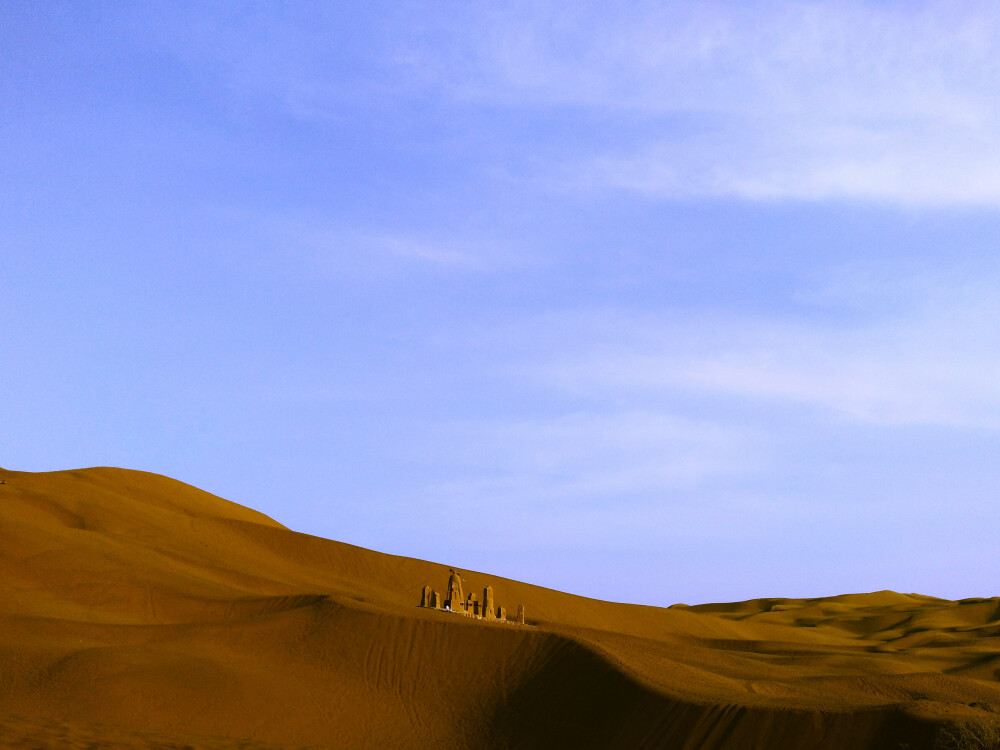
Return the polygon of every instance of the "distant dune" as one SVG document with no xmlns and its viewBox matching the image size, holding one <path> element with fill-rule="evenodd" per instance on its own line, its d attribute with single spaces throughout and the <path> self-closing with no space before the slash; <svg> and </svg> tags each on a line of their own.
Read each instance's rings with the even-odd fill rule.
<svg viewBox="0 0 1000 750">
<path fill-rule="evenodd" d="M 261 514 L 165 477 L 108 467 L 51 473 L 0 472 L 0 633 L 0 746 L 24 748 L 675 748 L 688 750 L 989 748 L 1000 714 L 1000 599 L 953 601 L 887 591 L 816 599 L 770 599 L 663 609 L 598 601 L 464 570 L 466 590 L 482 592 L 488 584 L 508 610 L 523 602 L 528 625 L 500 624 L 418 606 L 424 585 L 445 588 L 449 566 L 384 554 L 291 531 Z"/>
</svg>

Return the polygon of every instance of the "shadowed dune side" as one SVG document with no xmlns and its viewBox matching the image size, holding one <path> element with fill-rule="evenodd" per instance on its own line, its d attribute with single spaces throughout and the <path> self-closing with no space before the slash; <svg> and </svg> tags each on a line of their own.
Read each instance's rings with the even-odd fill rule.
<svg viewBox="0 0 1000 750">
<path fill-rule="evenodd" d="M 164 477 L 114 468 L 38 474 L 0 471 L 0 631 L 0 736 L 8 747 L 18 732 L 27 747 L 101 747 L 88 737 L 114 736 L 118 746 L 236 747 L 253 741 L 271 747 L 531 747 L 769 748 L 930 748 L 943 721 L 991 721 L 1000 710 L 997 599 L 952 602 L 890 592 L 806 600 L 774 599 L 667 609 L 602 602 L 463 570 L 470 591 L 493 585 L 498 602 L 525 602 L 531 626 L 488 623 L 415 607 L 424 584 L 444 584 L 449 570 L 444 565 L 388 555 L 290 531 L 265 516 Z"/>
<path fill-rule="evenodd" d="M 667 748 L 682 750 L 743 750 L 783 748 L 812 748 L 816 750 L 840 750 L 846 747 L 871 748 L 895 748 L 900 742 L 912 749 L 930 747 L 936 728 L 897 711 L 832 712 L 801 710 L 748 708 L 732 704 L 710 705 L 672 699 L 630 678 L 591 651 L 570 642 L 553 647 L 526 675 L 522 683 L 508 696 L 492 719 L 497 736 L 504 738 L 499 747 L 586 747 L 628 750 Z"/>
<path fill-rule="evenodd" d="M 846 744 L 875 748 L 902 723 L 914 741 L 930 736 L 917 723 L 886 712 L 838 715 L 819 712 L 756 711 L 734 706 L 710 706 L 671 700 L 632 679 L 583 645 L 551 633 L 391 616 L 325 602 L 241 621 L 194 626 L 84 626 L 69 630 L 54 624 L 45 635 L 52 646 L 5 695 L 4 708 L 9 715 L 54 718 L 72 727 L 108 726 L 161 737 L 240 737 L 284 747 L 439 747 L 750 748 L 787 747 L 842 748 Z"/>
</svg>

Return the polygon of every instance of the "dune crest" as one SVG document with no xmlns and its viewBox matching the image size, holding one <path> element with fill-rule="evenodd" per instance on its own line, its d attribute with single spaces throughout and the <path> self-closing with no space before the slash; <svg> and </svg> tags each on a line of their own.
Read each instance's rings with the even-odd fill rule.
<svg viewBox="0 0 1000 750">
<path fill-rule="evenodd" d="M 388 555 L 291 531 L 264 515 L 165 477 L 120 469 L 97 468 L 51 473 L 0 472 L 0 739 L 10 747 L 369 747 L 780 748 L 936 748 L 967 732 L 988 732 L 1000 724 L 1000 599 L 943 600 L 888 591 L 811 599 L 771 599 L 665 608 L 602 602 L 467 570 L 459 576 L 476 598 L 480 618 L 447 616 L 442 595 L 429 585 L 454 575 L 445 565 Z M 498 627 L 500 603 L 530 612 L 530 627 Z"/>
</svg>

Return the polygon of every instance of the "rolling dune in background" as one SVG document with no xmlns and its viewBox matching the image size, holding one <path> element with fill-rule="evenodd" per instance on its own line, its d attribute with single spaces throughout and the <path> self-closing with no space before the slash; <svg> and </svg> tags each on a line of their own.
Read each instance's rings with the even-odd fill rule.
<svg viewBox="0 0 1000 750">
<path fill-rule="evenodd" d="M 0 745 L 21 748 L 685 748 L 690 749 L 933 748 L 964 727 L 991 729 L 1000 715 L 1000 599 L 953 601 L 886 592 L 805 600 L 769 599 L 666 609 L 593 600 L 464 570 L 467 591 L 493 585 L 498 603 L 526 606 L 528 626 L 481 621 L 417 607 L 423 585 L 445 586 L 448 566 L 383 554 L 290 531 L 267 517 L 174 480 L 142 472 L 99 468 L 65 472 L 0 474 L 0 618 Z"/>
</svg>

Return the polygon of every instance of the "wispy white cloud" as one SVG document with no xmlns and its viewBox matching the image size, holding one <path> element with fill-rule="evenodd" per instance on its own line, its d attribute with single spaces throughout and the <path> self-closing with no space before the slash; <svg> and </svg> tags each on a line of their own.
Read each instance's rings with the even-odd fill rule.
<svg viewBox="0 0 1000 750">
<path fill-rule="evenodd" d="M 343 235 L 326 236 L 320 235 L 313 240 L 317 246 L 339 247 L 350 246 L 358 252 L 368 255 L 377 255 L 386 256 L 403 261 L 409 261 L 436 266 L 469 269 L 483 269 L 491 265 L 491 256 L 495 256 L 494 248 L 488 247 L 486 243 L 479 245 L 452 240 L 431 240 L 424 237 L 395 234 L 373 233 L 356 235 L 347 239 Z"/>
<path fill-rule="evenodd" d="M 492 272 L 537 262 L 530 259 L 523 248 L 517 248 L 490 237 L 474 238 L 455 236 L 439 236 L 418 230 L 372 229 L 344 226 L 307 215 L 273 215 L 262 218 L 246 217 L 258 225 L 268 244 L 280 250 L 279 256 L 285 259 L 297 258 L 315 272 L 329 277 L 360 278 L 390 277 L 419 270 L 443 272 L 479 273 Z"/>
<path fill-rule="evenodd" d="M 895 293 L 909 299 L 897 303 L 893 312 L 859 317 L 811 315 L 759 317 L 687 314 L 670 319 L 616 312 L 605 315 L 605 330 L 614 329 L 612 337 L 595 331 L 589 345 L 564 350 L 532 370 L 532 377 L 586 399 L 668 400 L 701 394 L 771 406 L 794 405 L 818 409 L 833 418 L 882 425 L 923 425 L 1000 430 L 1000 300 L 995 279 L 984 279 L 946 288 L 914 284 Z M 845 294 L 851 299 L 877 292 L 864 280 L 853 290 L 845 288 L 841 279 L 839 290 L 828 295 Z M 578 332 L 566 336 L 578 342 L 585 337 Z"/>
<path fill-rule="evenodd" d="M 489 456 L 489 464 L 551 478 L 552 482 L 545 495 L 583 499 L 589 496 L 654 490 L 666 487 L 691 487 L 723 473 L 746 471 L 757 463 L 746 451 L 745 436 L 723 428 L 716 424 L 654 411 L 580 411 L 527 420 L 451 427 L 460 437 L 465 446 L 456 448 L 459 454 L 470 452 L 470 458 Z"/>
<path fill-rule="evenodd" d="M 754 200 L 853 199 L 905 205 L 1000 205 L 1000 51 L 1000 6 L 986 2 L 859 3 L 721 3 L 531 4 L 460 13 L 445 23 L 447 42 L 413 58 L 413 65 L 456 98 L 523 108 L 574 107 L 609 116 L 609 127 L 625 117 L 632 125 L 604 152 L 584 147 L 561 153 L 554 181 L 565 186 L 619 188 L 659 197 L 728 196 Z"/>
<path fill-rule="evenodd" d="M 787 115 L 810 113 L 818 104 L 829 117 L 921 119 L 973 125 L 995 107 L 988 93 L 1000 69 L 995 57 L 1000 10 L 990 2 L 857 3 L 851 2 L 742 4 L 738 3 L 641 3 L 508 4 L 427 21 L 444 25 L 450 45 L 413 59 L 414 65 L 427 65 L 463 96 L 513 103 L 564 104 L 666 114 L 686 111 L 748 114 L 755 104 L 768 104 L 767 111 Z M 434 65 L 464 55 L 466 66 L 445 71 Z"/>
<path fill-rule="evenodd" d="M 486 5 L 450 3 L 386 9 L 363 24 L 328 9 L 256 9 L 239 13 L 200 13 L 198 25 L 157 32 L 176 55 L 219 81 L 235 103 L 250 97 L 295 119 L 330 124 L 411 103 L 447 120 L 453 106 L 489 113 L 497 107 L 515 111 L 530 139 L 520 139 L 517 154 L 537 172 L 526 177 L 545 187 L 625 190 L 656 198 L 727 197 L 758 201 L 855 200 L 907 206 L 1000 206 L 1000 23 L 1000 6 L 989 1 L 847 2 L 667 2 L 595 3 L 514 2 Z M 508 135 L 486 122 L 484 140 L 502 142 Z M 554 110 L 563 116 L 554 132 L 549 117 Z"/>
<path fill-rule="evenodd" d="M 597 156 L 572 165 L 564 164 L 560 181 L 565 187 L 613 187 L 659 198 L 728 197 L 758 201 L 795 200 L 805 201 L 854 200 L 886 205 L 995 207 L 1000 204 L 1000 139 L 991 128 L 919 127 L 888 123 L 851 127 L 827 128 L 823 122 L 799 121 L 784 123 L 747 124 L 746 129 L 736 134 L 732 128 L 686 139 L 662 140 L 632 153 Z"/>
<path fill-rule="evenodd" d="M 534 544 L 544 541 L 561 545 L 619 535 L 644 524 L 648 533 L 662 535 L 680 520 L 697 518 L 701 521 L 723 512 L 724 501 L 687 509 L 683 498 L 727 479 L 759 473 L 769 461 L 759 435 L 751 428 L 681 417 L 663 411 L 604 410 L 589 410 L 514 420 L 448 424 L 437 429 L 432 445 L 447 445 L 447 452 L 467 468 L 457 476 L 421 489 L 427 507 L 442 519 L 463 514 L 466 507 L 490 507 L 494 532 L 506 537 L 517 535 L 522 543 Z M 532 518 L 539 533 L 525 527 L 524 518 Z"/>
</svg>

